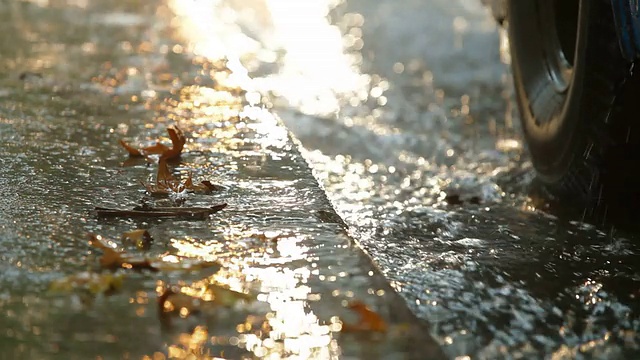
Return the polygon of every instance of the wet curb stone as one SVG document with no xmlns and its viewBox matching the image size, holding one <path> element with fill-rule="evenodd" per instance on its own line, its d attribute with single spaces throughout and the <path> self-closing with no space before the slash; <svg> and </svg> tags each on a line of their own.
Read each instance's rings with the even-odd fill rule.
<svg viewBox="0 0 640 360">
<path fill-rule="evenodd" d="M 301 190 L 304 194 L 300 201 L 306 209 L 300 209 L 313 215 L 305 223 L 304 228 L 313 228 L 312 235 L 308 237 L 308 245 L 312 250 L 309 255 L 317 257 L 318 275 L 310 277 L 306 284 L 319 300 L 309 302 L 310 308 L 322 319 L 328 319 L 335 316 L 345 319 L 354 318 L 345 305 L 351 301 L 361 301 L 381 316 L 389 326 L 388 334 L 378 334 L 340 335 L 339 343 L 345 358 L 372 359 L 441 359 L 446 358 L 440 347 L 429 334 L 428 325 L 425 321 L 416 317 L 408 308 L 404 300 L 392 288 L 370 259 L 347 233 L 346 225 L 333 208 L 325 194 L 313 176 L 308 164 L 298 150 L 299 143 L 289 134 L 286 156 L 292 159 L 292 165 L 298 168 L 295 173 L 301 175 L 300 184 L 304 184 Z M 292 171 L 289 166 L 282 171 Z M 284 126 L 280 120 L 278 126 Z"/>
</svg>

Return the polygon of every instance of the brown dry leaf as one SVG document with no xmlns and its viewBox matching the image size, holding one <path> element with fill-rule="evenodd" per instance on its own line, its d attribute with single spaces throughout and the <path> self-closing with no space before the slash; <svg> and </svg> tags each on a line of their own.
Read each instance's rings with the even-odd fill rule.
<svg viewBox="0 0 640 360">
<path fill-rule="evenodd" d="M 100 259 L 100 263 L 102 267 L 112 269 L 122 268 L 129 269 L 146 269 L 154 271 L 158 271 L 158 269 L 152 266 L 148 259 L 144 258 L 139 258 L 130 256 L 123 251 L 119 251 L 114 247 L 112 246 L 113 242 L 103 238 L 101 235 L 89 234 L 89 241 L 91 245 L 100 249 L 103 250 L 103 255 Z"/>
<path fill-rule="evenodd" d="M 151 146 L 139 149 L 133 147 L 127 144 L 124 140 L 120 140 L 120 144 L 125 148 L 131 157 L 142 157 L 151 154 L 161 154 L 169 150 L 169 147 L 160 143 L 155 143 L 157 144 Z"/>
<path fill-rule="evenodd" d="M 186 138 L 180 129 L 176 126 L 177 127 L 168 128 L 167 130 L 173 146 L 168 150 L 162 153 L 161 157 L 165 159 L 173 159 L 179 157 L 181 153 L 186 142 Z"/>
<path fill-rule="evenodd" d="M 158 270 L 167 272 L 170 271 L 200 271 L 206 269 L 212 269 L 215 273 L 221 268 L 220 263 L 213 261 L 206 261 L 190 258 L 178 258 L 178 262 L 157 260 L 159 261 L 153 261 L 152 264 Z"/>
<path fill-rule="evenodd" d="M 202 181 L 198 184 L 193 184 L 192 177 L 190 173 L 187 179 L 184 184 L 187 189 L 197 193 L 210 193 L 214 191 L 218 191 L 222 189 L 222 187 L 214 184 L 207 180 Z"/>
<path fill-rule="evenodd" d="M 168 168 L 166 160 L 160 157 L 158 164 L 158 169 L 156 177 L 156 183 L 154 184 L 143 183 L 148 192 L 153 195 L 162 195 L 166 196 L 173 192 L 174 193 L 180 193 L 185 190 L 185 186 L 181 184 L 179 180 L 175 179 Z"/>
<path fill-rule="evenodd" d="M 190 173 L 184 184 L 182 183 L 172 175 L 164 158 L 160 158 L 158 164 L 158 169 L 156 177 L 156 183 L 154 184 L 143 183 L 143 184 L 149 193 L 156 196 L 166 196 L 172 193 L 181 193 L 185 191 L 201 193 L 209 193 L 220 189 L 220 187 L 208 181 L 203 181 L 198 184 L 194 184 Z"/>
<path fill-rule="evenodd" d="M 121 139 L 120 144 L 126 149 L 130 156 L 135 157 L 147 156 L 153 154 L 159 154 L 161 159 L 165 159 L 165 160 L 178 158 L 182 151 L 186 142 L 186 139 L 182 131 L 176 126 L 166 128 L 172 143 L 172 147 L 169 147 L 159 142 L 151 146 L 140 148 L 136 148 L 131 146 Z"/>
<path fill-rule="evenodd" d="M 150 246 L 153 241 L 153 239 L 147 229 L 138 229 L 128 232 L 124 232 L 121 237 L 121 241 L 128 242 L 135 244 L 136 247 L 141 250 L 149 250 Z"/>
<path fill-rule="evenodd" d="M 279 240 L 292 237 L 296 235 L 279 231 L 264 231 L 263 233 L 259 233 L 252 236 L 256 238 L 261 241 L 267 243 L 277 243 Z"/>
<path fill-rule="evenodd" d="M 213 350 L 207 347 L 210 339 L 211 339 L 207 327 L 199 325 L 194 328 L 192 332 L 181 333 L 177 338 L 177 343 L 168 345 L 167 350 L 168 359 L 209 360 L 224 360 L 224 358 L 218 357 L 213 355 Z M 164 354 L 161 358 L 161 359 L 165 359 Z"/>
<path fill-rule="evenodd" d="M 238 292 L 216 284 L 209 284 L 204 292 L 198 291 L 192 294 L 185 293 L 178 287 L 168 287 L 161 290 L 158 297 L 159 314 L 164 320 L 168 320 L 167 316 L 173 313 L 188 314 L 214 308 L 221 306 L 226 307 L 232 307 L 239 301 L 245 301 L 250 302 L 257 299 L 254 295 Z"/>
<path fill-rule="evenodd" d="M 89 272 L 82 272 L 55 280 L 50 284 L 49 291 L 55 293 L 68 293 L 77 290 L 84 290 L 89 291 L 92 295 L 105 294 L 109 294 L 118 290 L 122 287 L 123 278 L 123 274 L 110 274 L 112 273 L 101 274 Z"/>
<path fill-rule="evenodd" d="M 230 307 L 234 305 L 239 301 L 245 301 L 250 302 L 255 300 L 257 298 L 255 296 L 241 292 L 235 291 L 219 285 L 214 284 L 210 284 L 207 288 L 207 293 L 213 296 L 213 301 L 218 304 L 223 306 Z"/>
<path fill-rule="evenodd" d="M 114 242 L 110 241 L 99 235 L 89 234 L 89 241 L 91 245 L 102 250 L 104 255 L 100 258 L 100 263 L 102 267 L 112 269 L 124 268 L 125 269 L 135 269 L 140 270 L 145 269 L 153 271 L 199 271 L 205 269 L 211 269 L 217 272 L 221 267 L 218 262 L 210 261 L 206 261 L 184 258 L 173 257 L 175 261 L 151 260 L 145 257 L 133 256 L 123 251 L 117 250 Z"/>
<path fill-rule="evenodd" d="M 177 312 L 186 312 L 190 313 L 199 311 L 202 304 L 202 299 L 185 294 L 178 289 L 167 288 L 162 290 L 158 297 L 158 309 L 161 318 L 169 320 L 165 317 L 172 313 Z"/>
<path fill-rule="evenodd" d="M 353 301 L 348 306 L 348 308 L 358 314 L 361 320 L 356 324 L 343 323 L 341 331 L 344 332 L 386 332 L 387 329 L 387 325 L 380 315 L 373 311 L 365 304 L 359 301 Z"/>
</svg>

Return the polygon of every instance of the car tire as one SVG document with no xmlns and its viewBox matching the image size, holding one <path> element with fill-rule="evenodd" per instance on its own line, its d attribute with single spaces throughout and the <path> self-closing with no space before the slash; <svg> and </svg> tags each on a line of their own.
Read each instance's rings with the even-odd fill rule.
<svg viewBox="0 0 640 360">
<path fill-rule="evenodd" d="M 637 122 L 624 112 L 629 108 L 629 98 L 623 95 L 632 91 L 632 63 L 624 59 L 619 48 L 610 0 L 509 0 L 507 4 L 506 20 L 516 101 L 519 108 L 524 137 L 539 180 L 560 200 L 578 205 L 586 217 L 607 220 L 614 208 L 623 208 L 626 202 L 625 197 L 631 193 L 639 194 L 640 182 L 630 183 L 625 175 L 625 166 L 638 165 L 637 154 L 629 136 Z M 621 151 L 627 152 L 626 156 L 620 156 Z"/>
</svg>

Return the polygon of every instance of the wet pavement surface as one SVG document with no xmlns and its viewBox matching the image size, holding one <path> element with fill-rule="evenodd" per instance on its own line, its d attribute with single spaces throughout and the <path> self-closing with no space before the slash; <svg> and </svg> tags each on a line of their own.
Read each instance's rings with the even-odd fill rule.
<svg viewBox="0 0 640 360">
<path fill-rule="evenodd" d="M 426 322 L 417 319 L 345 231 L 345 224 L 336 214 L 283 124 L 261 104 L 261 94 L 250 91 L 251 81 L 236 58 L 223 61 L 212 54 L 199 54 L 198 43 L 207 51 L 216 47 L 189 37 L 190 13 L 178 3 L 65 3 L 22 3 L 2 10 L 2 47 L 12 49 L 2 57 L 3 78 L 0 85 L 2 213 L 0 220 L 1 275 L 0 308 L 0 357 L 9 359 L 166 358 L 418 358 L 424 356 L 442 358 L 441 347 L 431 338 Z M 151 197 L 140 182 L 154 182 L 158 157 L 130 158 L 118 140 L 149 145 L 156 139 L 168 144 L 165 129 L 177 125 L 187 138 L 181 158 L 168 164 L 174 178 L 208 180 L 219 187 L 209 195 L 176 190 L 163 198 Z M 205 207 L 227 202 L 227 207 L 205 219 L 97 219 L 94 207 L 129 209 L 136 207 Z M 147 229 L 151 238 L 129 241 L 120 234 L 136 229 Z M 101 249 L 91 248 L 87 233 L 95 233 L 107 239 Z M 106 254 L 112 254 L 119 270 L 100 269 L 111 264 Z"/>
<path fill-rule="evenodd" d="M 314 64 L 301 70 L 299 61 L 284 62 L 279 76 L 274 76 L 271 91 L 286 98 L 274 107 L 307 149 L 305 155 L 338 211 L 350 227 L 350 231 L 417 315 L 431 322 L 432 332 L 450 358 L 469 355 L 473 358 L 636 358 L 639 350 L 637 234 L 584 224 L 568 209 L 556 206 L 539 188 L 519 135 L 518 115 L 513 102 L 507 52 L 501 51 L 500 31 L 479 1 L 438 1 L 380 2 L 348 1 L 332 8 L 329 14 L 348 50 L 341 57 L 327 44 L 322 54 L 335 54 L 336 64 L 323 59 L 325 67 Z M 329 85 L 309 96 L 277 87 L 293 70 L 307 78 L 307 83 Z M 292 38 L 308 36 L 318 30 L 300 24 Z M 298 51 L 311 58 L 322 58 L 318 53 Z M 337 72 L 333 83 L 326 73 Z"/>
<path fill-rule="evenodd" d="M 174 358 L 218 356 L 228 358 L 554 358 L 637 358 L 640 354 L 640 275 L 637 234 L 587 224 L 561 215 L 539 191 L 519 133 L 506 52 L 500 49 L 499 30 L 479 0 L 389 1 L 288 0 L 107 2 L 34 0 L 0 6 L 0 166 L 0 348 L 4 358 Z M 128 252 L 170 262 L 180 259 L 218 261 L 222 270 L 178 268 L 174 271 L 123 271 L 122 288 L 109 296 L 86 288 L 60 294 L 49 291 L 51 282 L 82 272 L 104 274 L 98 263 L 102 252 L 88 245 L 87 231 L 118 240 L 123 232 L 146 227 L 155 239 L 148 250 L 115 241 Z M 129 160 L 118 140 L 147 145 L 159 138 L 169 145 L 165 130 L 177 124 L 189 139 L 180 160 L 169 165 L 175 176 L 209 179 L 223 189 L 210 195 L 180 194 L 164 199 L 150 197 L 139 182 L 154 180 L 157 158 Z M 130 208 L 137 205 L 206 206 L 226 201 L 229 207 L 205 220 L 99 220 L 91 212 L 95 206 Z M 386 331 L 340 331 L 359 321 L 353 307 L 364 303 L 384 319 Z M 235 300 L 228 304 L 207 300 L 219 287 L 255 295 L 257 301 Z M 157 304 L 170 285 L 177 305 L 183 297 L 199 300 L 175 314 Z"/>
</svg>

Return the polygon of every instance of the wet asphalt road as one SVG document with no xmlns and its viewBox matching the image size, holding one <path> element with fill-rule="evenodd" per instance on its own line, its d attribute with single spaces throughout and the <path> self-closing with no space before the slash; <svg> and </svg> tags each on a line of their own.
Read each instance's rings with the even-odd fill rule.
<svg viewBox="0 0 640 360">
<path fill-rule="evenodd" d="M 639 234 L 581 223 L 570 208 L 550 207 L 551 199 L 540 191 L 519 134 L 518 116 L 512 95 L 507 53 L 500 51 L 500 31 L 479 1 L 404 1 L 400 7 L 396 1 L 351 1 L 338 5 L 329 13 L 333 24 L 339 27 L 348 48 L 345 68 L 352 69 L 350 76 L 340 75 L 333 92 L 320 89 L 312 96 L 295 93 L 275 108 L 308 151 L 306 155 L 339 213 L 347 220 L 353 234 L 417 315 L 431 322 L 432 331 L 450 357 L 470 355 L 474 358 L 637 358 L 640 350 L 640 270 L 637 260 Z M 335 70 L 334 64 L 306 69 L 310 84 Z M 300 23 L 295 37 L 312 33 L 310 27 Z M 310 50 L 307 56 L 328 57 Z M 332 98 L 337 106 L 332 108 L 325 97 Z M 279 71 L 287 75 L 287 61 Z M 317 102 L 328 104 L 325 111 Z M 276 88 L 277 95 L 288 95 Z"/>
<path fill-rule="evenodd" d="M 192 281 L 176 275 L 160 279 L 135 274 L 128 290 L 138 289 L 131 307 L 126 293 L 98 301 L 91 312 L 85 312 L 78 300 L 53 302 L 33 294 L 57 277 L 86 269 L 96 256 L 82 243 L 85 230 L 105 232 L 113 237 L 139 223 L 104 224 L 77 215 L 99 199 L 111 206 L 134 202 L 141 194 L 138 179 L 153 176 L 153 169 L 140 163 L 124 168 L 116 141 L 120 138 L 151 140 L 163 134 L 165 124 L 178 121 L 195 137 L 176 173 L 195 169 L 195 176 L 212 175 L 236 192 L 223 193 L 238 205 L 265 213 L 292 233 L 291 245 L 274 252 L 251 243 L 252 232 L 273 230 L 273 223 L 241 211 L 220 222 L 181 227 L 152 223 L 155 235 L 168 239 L 153 254 L 215 255 L 268 284 L 260 291 L 273 295 L 278 331 L 290 341 L 272 349 L 273 357 L 297 351 L 317 357 L 340 355 L 333 342 L 313 353 L 329 337 L 299 301 L 291 312 L 279 300 L 309 290 L 300 279 L 309 269 L 300 259 L 318 258 L 322 276 L 310 269 L 309 286 L 333 294 L 329 279 L 348 294 L 349 284 L 339 273 L 369 270 L 346 250 L 344 263 L 338 260 L 344 238 L 332 235 L 338 222 L 303 217 L 327 205 L 321 193 L 314 190 L 307 173 L 286 172 L 300 166 L 271 117 L 238 126 L 228 118 L 237 112 L 236 93 L 221 99 L 212 90 L 220 80 L 208 74 L 221 56 L 238 76 L 230 81 L 283 121 L 298 140 L 316 178 L 355 239 L 450 358 L 583 358 L 632 359 L 640 356 L 640 269 L 637 262 L 639 234 L 599 227 L 562 217 L 539 192 L 520 137 L 506 54 L 500 51 L 499 30 L 478 0 L 381 1 L 347 0 L 246 0 L 194 1 L 188 6 L 175 1 L 99 3 L 71 1 L 28 1 L 0 4 L 3 21 L 0 137 L 3 141 L 3 190 L 0 246 L 2 251 L 0 306 L 7 329 L 0 338 L 18 354 L 118 353 L 131 344 L 113 341 L 115 335 L 131 341 L 139 331 L 147 335 L 133 354 L 175 343 L 176 348 L 193 346 L 196 339 L 158 330 L 153 309 L 156 281 Z M 207 321 L 234 335 L 237 311 Z M 61 334 L 74 334 L 70 345 L 58 333 L 35 346 L 43 331 L 58 323 L 65 324 Z M 411 318 L 395 300 L 384 300 L 387 318 Z M 357 354 L 371 339 L 342 342 L 343 354 Z M 246 253 L 266 257 L 267 265 L 243 264 Z M 226 281 L 250 287 L 252 283 L 229 270 Z M 87 338 L 93 321 L 105 328 L 99 337 Z M 228 343 L 214 345 L 236 355 L 247 355 Z M 118 318 L 131 315 L 133 327 L 121 327 Z M 327 315 L 335 308 L 329 303 L 317 313 Z M 250 356 L 266 357 L 262 347 Z M 419 353 L 423 342 L 416 342 L 413 350 Z M 21 155 L 27 147 L 36 157 Z M 111 310 L 116 316 L 99 316 Z M 249 313 L 265 314 L 251 307 Z M 292 322 L 300 326 L 290 333 Z"/>
</svg>

